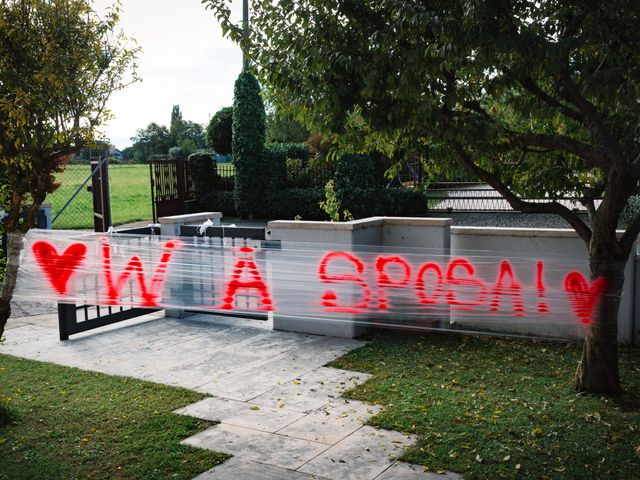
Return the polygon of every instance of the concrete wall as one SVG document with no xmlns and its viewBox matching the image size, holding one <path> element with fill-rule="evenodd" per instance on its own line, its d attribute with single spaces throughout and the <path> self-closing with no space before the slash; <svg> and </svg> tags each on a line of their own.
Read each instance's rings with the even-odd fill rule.
<svg viewBox="0 0 640 480">
<path fill-rule="evenodd" d="M 315 246 L 320 251 L 326 251 L 331 249 L 381 252 L 387 249 L 394 253 L 411 252 L 418 248 L 427 249 L 434 255 L 449 256 L 451 219 L 438 219 L 403 217 L 373 217 L 349 222 L 287 221 L 273 221 L 268 224 L 269 239 L 280 240 L 285 251 L 289 242 L 308 244 L 311 251 Z M 367 318 L 348 314 L 340 314 L 340 321 L 336 321 L 336 315 L 321 314 L 316 318 L 304 318 L 304 311 L 298 316 L 273 314 L 273 329 L 348 338 L 352 338 L 363 333 L 368 322 L 377 320 L 373 317 Z M 293 299 L 301 286 L 288 283 L 280 283 L 274 278 L 274 294 L 276 298 Z M 286 271 L 293 260 L 280 254 L 273 254 L 269 263 L 272 271 Z M 396 302 L 385 314 L 386 318 L 393 316 L 399 323 L 406 322 L 402 304 Z M 338 292 L 341 296 L 353 299 L 338 286 L 332 285 L 332 289 Z M 317 258 L 309 261 L 307 269 L 317 268 Z M 295 263 L 304 262 L 306 259 L 298 259 Z"/>
<path fill-rule="evenodd" d="M 350 222 L 317 222 L 275 221 L 268 224 L 271 239 L 282 241 L 284 249 L 287 242 L 306 242 L 327 250 L 336 246 L 357 251 L 365 251 L 369 248 L 376 248 L 381 252 L 407 253 L 413 250 L 439 256 L 444 261 L 450 257 L 472 257 L 478 266 L 478 273 L 487 278 L 496 278 L 501 259 L 509 259 L 511 263 L 521 263 L 513 268 L 527 290 L 535 294 L 535 267 L 538 260 L 544 263 L 544 279 L 547 290 L 542 300 L 552 307 L 549 313 L 528 310 L 525 318 L 509 317 L 500 311 L 492 318 L 482 312 L 475 316 L 455 309 L 451 310 L 440 326 L 444 327 L 544 337 L 573 338 L 583 336 L 587 329 L 577 321 L 562 287 L 565 275 L 570 271 L 582 272 L 585 279 L 589 278 L 588 252 L 584 243 L 572 229 L 543 229 L 476 227 L 451 227 L 451 219 L 372 217 Z M 633 318 L 640 309 L 640 301 L 635 294 L 635 286 L 640 284 L 640 272 L 635 268 L 636 256 L 632 255 L 625 272 L 627 279 L 622 297 L 619 318 L 619 338 L 624 344 L 640 340 L 640 323 Z M 363 330 L 353 317 L 339 325 L 320 319 L 284 318 L 274 315 L 274 328 L 278 329 L 337 336 L 355 336 Z M 392 308 L 385 313 L 385 318 L 395 316 L 399 324 L 416 318 L 402 315 L 406 305 L 399 304 L 395 313 Z M 291 295 L 294 291 L 275 294 Z M 560 306 L 554 311 L 554 302 Z M 281 267 L 273 264 L 274 271 Z"/>
<path fill-rule="evenodd" d="M 200 225 L 209 220 L 213 221 L 213 226 L 221 226 L 222 212 L 200 212 L 198 213 L 160 217 L 158 220 L 161 227 L 161 235 L 166 236 L 180 236 L 181 227 L 184 225 Z M 183 299 L 186 303 L 190 303 L 189 299 L 193 297 L 194 292 L 194 288 L 190 278 L 182 278 L 181 285 L 177 288 L 180 292 L 173 292 L 173 297 Z M 185 315 L 185 309 L 180 307 L 175 308 L 168 308 L 164 310 L 167 317 L 180 318 Z M 177 256 L 177 260 L 180 261 L 180 252 L 178 249 Z"/>
<path fill-rule="evenodd" d="M 451 257 L 469 256 L 489 258 L 494 260 L 511 255 L 546 260 L 545 279 L 550 285 L 560 286 L 563 281 L 562 275 L 571 270 L 580 271 L 587 280 L 589 276 L 588 250 L 583 240 L 572 229 L 549 229 L 470 227 L 451 227 Z M 574 338 L 583 336 L 587 331 L 582 325 L 569 322 L 554 321 L 547 316 L 529 316 L 525 319 L 506 323 L 499 320 L 491 321 L 477 321 L 451 312 L 451 322 L 459 326 L 498 332 L 547 337 Z M 634 318 L 635 314 L 636 256 L 632 253 L 625 271 L 626 279 L 618 317 L 619 342 L 630 343 L 639 338 L 639 325 Z"/>
</svg>

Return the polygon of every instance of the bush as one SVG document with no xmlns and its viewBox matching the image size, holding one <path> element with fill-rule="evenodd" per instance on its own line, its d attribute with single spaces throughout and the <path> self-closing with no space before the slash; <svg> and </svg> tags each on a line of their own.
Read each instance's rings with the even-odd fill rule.
<svg viewBox="0 0 640 480">
<path fill-rule="evenodd" d="M 233 160 L 235 167 L 235 185 L 234 194 L 236 210 L 241 217 L 253 218 L 264 208 L 264 198 L 268 191 L 269 185 L 269 179 L 264 173 L 262 162 L 265 134 L 265 113 L 258 82 L 249 71 L 244 70 L 235 82 L 234 95 L 232 131 L 232 142 Z"/>
<path fill-rule="evenodd" d="M 287 186 L 290 188 L 299 188 L 322 187 L 333 178 L 334 173 L 330 165 L 322 160 L 312 159 L 308 161 L 299 160 L 299 159 L 288 158 L 286 161 L 287 177 Z"/>
<path fill-rule="evenodd" d="M 287 184 L 287 159 L 285 151 L 277 148 L 273 148 L 271 145 L 267 145 L 263 153 L 263 171 L 268 173 L 270 179 L 269 184 L 269 189 L 270 193 L 276 193 L 286 188 Z"/>
<path fill-rule="evenodd" d="M 348 192 L 354 189 L 367 190 L 375 188 L 375 174 L 374 163 L 372 159 L 369 155 L 359 155 L 343 153 L 338 156 L 336 164 L 336 190 L 340 196 L 342 192 Z"/>
<path fill-rule="evenodd" d="M 347 210 L 356 218 L 363 218 L 373 216 L 414 216 L 427 214 L 427 200 L 424 194 L 421 192 L 399 188 L 392 189 L 353 189 L 347 192 L 343 191 L 339 197 L 342 210 Z"/>
<path fill-rule="evenodd" d="M 322 220 L 326 219 L 326 215 L 320 207 L 320 203 L 325 197 L 323 188 L 315 187 L 305 189 L 295 188 L 291 188 L 272 193 L 266 206 L 264 214 L 265 218 L 278 219 L 293 219 L 298 215 L 304 220 Z"/>
<path fill-rule="evenodd" d="M 212 159 L 210 154 L 204 153 L 197 153 L 189 156 L 191 177 L 194 190 L 194 194 L 196 199 L 201 202 L 208 193 L 218 190 L 218 185 L 220 178 L 217 172 L 217 167 L 216 162 Z"/>
<path fill-rule="evenodd" d="M 232 217 L 237 217 L 237 212 L 235 208 L 234 197 L 234 191 L 213 191 L 204 195 L 204 196 L 200 202 L 206 211 L 211 211 L 222 212 L 223 216 Z"/>
<path fill-rule="evenodd" d="M 174 146 L 169 149 L 169 157 L 172 159 L 180 159 L 184 158 L 184 153 L 182 148 L 178 146 Z"/>
<path fill-rule="evenodd" d="M 231 154 L 232 150 L 232 133 L 233 111 L 233 107 L 224 107 L 217 112 L 211 119 L 207 127 L 205 139 L 209 147 L 214 149 L 218 153 L 224 155 Z"/>
<path fill-rule="evenodd" d="M 308 160 L 309 156 L 309 146 L 305 143 L 270 143 L 265 146 L 272 151 L 280 151 L 285 152 L 286 158 L 304 160 Z"/>
<path fill-rule="evenodd" d="M 621 215 L 620 220 L 621 224 L 625 226 L 629 225 L 640 213 L 640 196 L 631 196 L 628 200 L 626 205 Z"/>
</svg>

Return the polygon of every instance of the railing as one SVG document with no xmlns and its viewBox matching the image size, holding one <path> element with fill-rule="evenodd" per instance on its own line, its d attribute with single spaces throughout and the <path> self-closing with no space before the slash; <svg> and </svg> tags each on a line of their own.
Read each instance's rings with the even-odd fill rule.
<svg viewBox="0 0 640 480">
<path fill-rule="evenodd" d="M 513 211 L 513 209 L 500 193 L 487 185 L 478 183 L 459 183 L 442 183 L 429 188 L 425 194 L 427 198 L 429 210 L 435 211 L 482 212 Z M 539 203 L 548 203 L 552 201 L 557 201 L 571 210 L 582 211 L 587 211 L 577 197 L 564 196 L 555 198 L 548 197 L 544 198 L 522 198 L 528 202 Z M 596 207 L 600 201 L 596 200 Z"/>
</svg>

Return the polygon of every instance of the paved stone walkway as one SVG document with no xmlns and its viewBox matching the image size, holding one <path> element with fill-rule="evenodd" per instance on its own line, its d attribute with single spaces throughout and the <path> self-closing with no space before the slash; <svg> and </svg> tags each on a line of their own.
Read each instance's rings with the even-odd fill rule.
<svg viewBox="0 0 640 480">
<path fill-rule="evenodd" d="M 178 410 L 177 413 L 221 422 L 183 441 L 189 445 L 233 454 L 233 458 L 196 478 L 203 480 L 224 479 L 333 479 L 337 480 L 444 479 L 461 478 L 454 474 L 437 474 L 424 472 L 424 468 L 393 460 L 416 439 L 398 432 L 374 429 L 363 425 L 369 417 L 380 411 L 381 407 L 342 398 L 343 391 L 367 380 L 367 374 L 324 367 L 326 363 L 361 345 L 360 341 L 274 331 L 269 323 L 198 315 L 184 319 L 163 318 L 159 313 L 76 336 L 65 342 L 58 341 L 56 315 L 9 319 L 6 343 L 0 346 L 0 352 L 37 360 L 194 389 L 211 396 Z"/>
</svg>

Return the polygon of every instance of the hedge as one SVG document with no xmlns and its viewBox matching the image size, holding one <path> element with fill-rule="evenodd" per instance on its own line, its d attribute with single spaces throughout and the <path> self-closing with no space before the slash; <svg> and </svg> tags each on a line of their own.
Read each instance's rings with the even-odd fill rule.
<svg viewBox="0 0 640 480">
<path fill-rule="evenodd" d="M 342 191 L 338 193 L 338 197 L 341 203 L 341 211 L 348 210 L 356 218 L 363 218 L 373 216 L 414 216 L 427 214 L 427 197 L 421 192 L 399 188 L 393 188 L 391 189 L 354 189 L 347 191 Z"/>
<path fill-rule="evenodd" d="M 234 191 L 212 191 L 203 196 L 200 202 L 205 212 L 206 211 L 222 212 L 223 216 L 228 217 L 237 217 L 237 212 L 235 208 L 234 197 Z"/>
<path fill-rule="evenodd" d="M 264 198 L 269 188 L 268 176 L 264 176 L 264 168 L 262 161 L 265 138 L 265 114 L 259 85 L 256 79 L 248 70 L 244 70 L 239 76 L 235 84 L 234 92 L 232 137 L 233 162 L 235 166 L 235 186 L 234 193 L 235 207 L 239 215 L 244 218 L 250 218 L 259 216 L 264 204 Z"/>
<path fill-rule="evenodd" d="M 375 188 L 375 171 L 373 159 L 368 155 L 359 155 L 346 153 L 342 153 L 338 157 L 336 164 L 336 172 L 335 176 L 336 186 L 336 192 L 347 192 L 356 189 L 368 190 Z"/>
<path fill-rule="evenodd" d="M 272 147 L 273 144 L 268 144 L 263 151 L 263 175 L 267 175 L 269 178 L 269 193 L 276 193 L 283 190 L 287 187 L 287 162 L 286 151 Z"/>
<path fill-rule="evenodd" d="M 308 160 L 309 156 L 309 147 L 306 143 L 302 142 L 303 143 L 270 143 L 265 146 L 272 151 L 281 151 L 285 152 L 286 158 L 302 160 Z"/>
<path fill-rule="evenodd" d="M 210 154 L 202 153 L 197 153 L 189 156 L 190 166 L 190 171 L 194 192 L 195 198 L 200 201 L 209 193 L 218 190 L 218 185 L 220 177 L 217 174 L 217 167 L 216 162 L 212 159 Z"/>
</svg>

